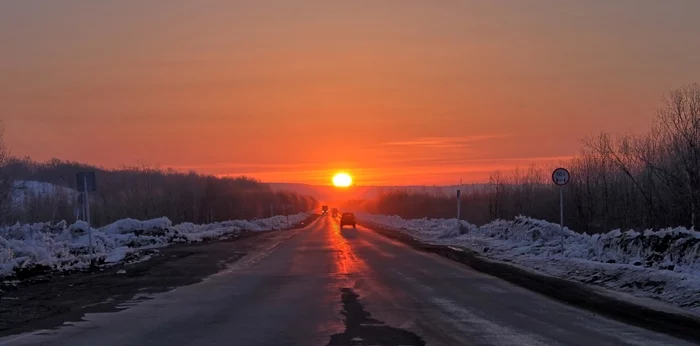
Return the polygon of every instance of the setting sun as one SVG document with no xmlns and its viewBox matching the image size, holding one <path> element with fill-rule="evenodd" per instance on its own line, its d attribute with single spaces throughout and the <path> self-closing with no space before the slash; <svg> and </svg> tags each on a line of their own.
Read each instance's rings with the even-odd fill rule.
<svg viewBox="0 0 700 346">
<path fill-rule="evenodd" d="M 333 185 L 337 187 L 347 187 L 351 185 L 352 183 L 352 178 L 349 174 L 345 173 L 337 173 L 332 179 Z"/>
</svg>

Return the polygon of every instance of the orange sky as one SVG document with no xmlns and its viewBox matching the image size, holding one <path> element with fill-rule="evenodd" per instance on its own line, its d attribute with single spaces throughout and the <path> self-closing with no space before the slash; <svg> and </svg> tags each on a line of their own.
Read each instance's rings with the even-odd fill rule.
<svg viewBox="0 0 700 346">
<path fill-rule="evenodd" d="M 247 174 L 266 181 L 329 183 L 332 171 L 348 170 L 359 184 L 453 184 L 461 177 L 468 181 L 484 181 L 490 171 L 564 159 L 578 152 L 579 138 L 602 131 L 644 131 L 663 92 L 700 79 L 700 47 L 698 43 L 700 0 L 537 1 L 223 1 L 68 1 L 12 0 L 0 2 L 0 116 L 7 128 L 7 141 L 14 154 L 43 160 L 55 157 L 114 167 L 143 160 L 157 166 L 219 174 Z"/>
</svg>

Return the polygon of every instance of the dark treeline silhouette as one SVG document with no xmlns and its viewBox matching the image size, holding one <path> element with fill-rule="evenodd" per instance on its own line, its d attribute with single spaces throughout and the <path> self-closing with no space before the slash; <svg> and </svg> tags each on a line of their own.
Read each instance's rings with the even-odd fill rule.
<svg viewBox="0 0 700 346">
<path fill-rule="evenodd" d="M 161 170 L 144 165 L 113 170 L 99 168 L 79 163 L 56 160 L 40 163 L 28 159 L 8 158 L 4 164 L 3 173 L 16 181 L 41 181 L 71 189 L 44 189 L 26 188 L 20 204 L 5 210 L 3 223 L 60 220 L 76 220 L 77 198 L 75 190 L 75 173 L 82 171 L 96 171 L 97 181 L 97 191 L 89 194 L 91 221 L 96 225 L 104 225 L 123 218 L 147 219 L 166 216 L 175 223 L 185 222 L 204 223 L 237 219 L 249 219 L 269 217 L 273 213 L 277 215 L 288 213 L 308 211 L 315 208 L 316 201 L 311 197 L 288 192 L 273 191 L 270 186 L 247 177 L 222 178 L 194 173 L 181 173 L 171 170 Z"/>
<path fill-rule="evenodd" d="M 665 94 L 649 132 L 639 135 L 626 134 L 615 137 L 605 133 L 584 140 L 580 154 L 569 162 L 561 163 L 572 173 L 572 180 L 564 189 L 565 210 L 564 214 L 565 225 L 577 231 L 593 233 L 619 228 L 626 229 L 638 229 L 682 226 L 700 228 L 700 85 L 691 84 Z M 559 188 L 550 180 L 553 167 L 533 167 L 508 173 L 496 172 L 490 175 L 489 184 L 484 188 L 464 192 L 461 218 L 479 225 L 497 218 L 508 219 L 523 215 L 559 223 Z M 374 201 L 355 201 L 346 206 L 377 213 L 398 215 L 407 218 L 456 218 L 456 197 L 442 195 L 393 191 L 382 195 Z"/>
</svg>

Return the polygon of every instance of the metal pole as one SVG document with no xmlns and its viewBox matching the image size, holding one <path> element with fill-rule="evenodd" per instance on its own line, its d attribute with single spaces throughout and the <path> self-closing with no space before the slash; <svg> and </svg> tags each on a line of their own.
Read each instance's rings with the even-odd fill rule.
<svg viewBox="0 0 700 346">
<path fill-rule="evenodd" d="M 457 231 L 461 233 L 460 221 L 461 213 L 461 190 L 458 189 L 457 192 Z"/>
<path fill-rule="evenodd" d="M 89 250 L 91 254 L 94 254 L 93 242 L 92 237 L 92 233 L 90 223 L 89 200 L 87 184 L 87 174 L 84 178 L 84 182 L 85 214 L 85 219 L 87 223 L 88 227 L 89 243 Z"/>
<path fill-rule="evenodd" d="M 274 204 L 271 204 L 270 207 L 271 212 L 271 216 L 269 217 L 274 217 Z"/>
<path fill-rule="evenodd" d="M 461 193 L 463 182 L 461 177 L 460 179 L 460 183 L 459 188 L 457 191 L 457 231 L 461 233 L 461 222 L 460 224 L 461 216 Z"/>
<path fill-rule="evenodd" d="M 289 217 L 287 210 L 287 207 L 285 204 L 285 209 L 284 207 L 286 218 L 288 228 L 292 227 L 290 226 Z"/>
<path fill-rule="evenodd" d="M 458 193 L 457 208 L 457 220 L 460 220 L 461 214 L 461 195 L 460 197 Z"/>
<path fill-rule="evenodd" d="M 563 200 L 563 186 L 560 186 L 560 218 L 561 238 L 561 245 L 562 253 L 564 250 L 564 221 Z"/>
</svg>

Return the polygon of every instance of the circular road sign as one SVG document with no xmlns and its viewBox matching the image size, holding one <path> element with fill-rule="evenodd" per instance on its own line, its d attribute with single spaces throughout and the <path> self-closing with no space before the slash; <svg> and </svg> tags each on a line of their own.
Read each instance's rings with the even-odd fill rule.
<svg viewBox="0 0 700 346">
<path fill-rule="evenodd" d="M 567 184 L 568 183 L 570 179 L 570 175 L 569 171 L 564 168 L 558 168 L 554 170 L 552 174 L 552 178 L 555 184 L 558 185 L 562 186 Z"/>
</svg>

